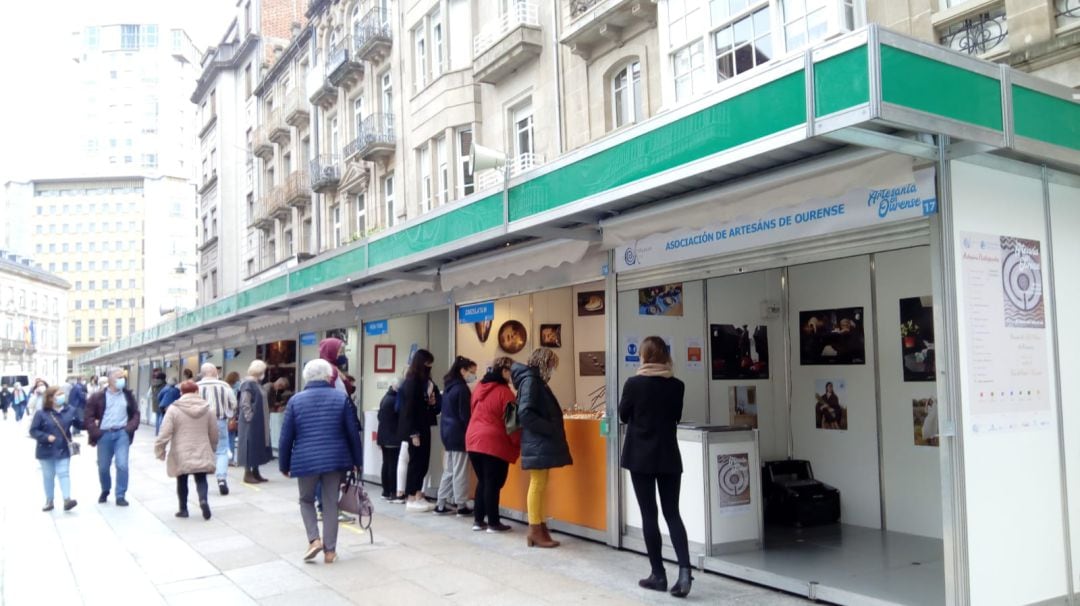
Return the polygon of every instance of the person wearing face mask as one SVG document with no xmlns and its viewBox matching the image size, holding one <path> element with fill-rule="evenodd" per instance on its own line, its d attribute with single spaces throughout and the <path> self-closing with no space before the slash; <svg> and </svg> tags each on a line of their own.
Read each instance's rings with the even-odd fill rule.
<svg viewBox="0 0 1080 606">
<path fill-rule="evenodd" d="M 349 393 L 343 372 L 340 371 L 347 366 L 348 360 L 345 354 L 345 347 L 344 342 L 339 339 L 331 337 L 323 340 L 319 345 L 319 352 L 320 358 L 328 362 L 332 367 L 333 371 L 331 381 L 331 385 L 339 391 L 348 395 Z"/>
<path fill-rule="evenodd" d="M 13 405 L 13 392 L 7 383 L 3 383 L 2 387 L 0 387 L 0 411 L 2 411 L 3 419 L 7 420 L 9 408 Z"/>
<path fill-rule="evenodd" d="M 245 469 L 243 483 L 254 484 L 268 481 L 260 475 L 259 467 L 269 462 L 272 457 L 270 438 L 269 417 L 266 400 L 261 384 L 267 368 L 265 362 L 257 359 L 250 364 L 247 377 L 240 386 L 238 441 L 237 445 L 238 465 Z"/>
<path fill-rule="evenodd" d="M 32 415 L 41 408 L 43 401 L 45 392 L 49 387 L 48 383 L 42 379 L 38 378 L 35 382 L 34 386 L 27 401 L 27 412 Z"/>
<path fill-rule="evenodd" d="M 451 512 L 447 505 L 448 501 L 456 504 L 456 513 L 461 516 L 472 515 L 472 510 L 467 507 L 468 495 L 468 459 L 465 446 L 465 435 L 470 419 L 471 384 L 476 382 L 477 363 L 462 356 L 457 356 L 450 370 L 444 378 L 444 391 L 441 404 L 442 421 L 440 425 L 440 432 L 445 451 L 444 458 L 444 468 L 437 494 L 437 503 L 434 513 L 443 515 Z"/>
<path fill-rule="evenodd" d="M 428 472 L 430 461 L 432 419 L 437 411 L 440 394 L 431 379 L 431 370 L 435 357 L 426 349 L 418 349 L 414 354 L 399 394 L 401 401 L 399 414 L 398 433 L 402 444 L 401 457 L 407 461 L 404 483 L 399 472 L 399 492 L 403 491 L 407 497 L 406 510 L 410 512 L 427 512 L 433 509 L 424 496 L 423 487 L 424 479 Z"/>
<path fill-rule="evenodd" d="M 514 401 L 515 397 L 510 388 L 512 360 L 506 356 L 495 359 L 480 383 L 473 392 L 471 402 L 471 415 L 466 434 L 466 447 L 477 478 L 473 531 L 485 531 L 489 533 L 498 533 L 510 531 L 511 527 L 501 523 L 499 508 L 500 493 L 506 482 L 510 465 L 517 461 L 520 454 L 521 429 L 507 434 L 504 416 L 507 404 Z"/>
<path fill-rule="evenodd" d="M 116 476 L 116 505 L 123 507 L 129 506 L 126 498 L 129 474 L 128 463 L 130 446 L 140 421 L 140 413 L 135 397 L 126 384 L 126 372 L 119 368 L 112 368 L 107 375 L 107 387 L 90 396 L 85 411 L 86 427 L 89 437 L 89 445 L 97 447 L 99 477 L 101 492 L 98 503 L 106 503 L 112 487 L 110 469 L 115 460 Z"/>
<path fill-rule="evenodd" d="M 12 406 L 15 412 L 15 421 L 20 422 L 25 414 L 27 397 L 25 391 L 20 383 L 16 382 L 12 390 Z"/>
<path fill-rule="evenodd" d="M 558 547 L 560 543 L 552 539 L 545 521 L 544 510 L 545 493 L 550 469 L 572 465 L 572 458 L 566 437 L 562 409 L 548 384 L 559 363 L 558 356 L 551 349 L 539 348 L 532 352 L 527 365 L 516 363 L 510 370 L 517 394 L 519 420 L 523 430 L 521 445 L 522 469 L 530 472 L 530 482 L 527 499 L 527 510 L 529 525 L 527 545 L 548 548 Z"/>
<path fill-rule="evenodd" d="M 42 407 L 35 414 L 30 426 L 30 435 L 37 443 L 35 455 L 41 465 L 46 501 L 42 511 L 48 512 L 53 510 L 55 483 L 59 480 L 64 503 L 64 511 L 69 511 L 77 505 L 77 501 L 71 499 L 70 478 L 69 474 L 71 453 L 71 428 L 74 423 L 75 408 L 68 406 L 64 408 L 65 396 L 58 386 L 46 390 L 43 396 Z"/>
</svg>

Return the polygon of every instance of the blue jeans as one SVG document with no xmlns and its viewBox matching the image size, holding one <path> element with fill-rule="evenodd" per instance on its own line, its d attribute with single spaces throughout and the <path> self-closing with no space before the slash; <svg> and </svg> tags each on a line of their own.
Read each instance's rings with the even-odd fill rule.
<svg viewBox="0 0 1080 606">
<path fill-rule="evenodd" d="M 27 407 L 25 403 L 19 404 L 13 404 L 13 409 L 14 407 L 17 422 L 21 420 L 25 414 L 26 408 Z"/>
<path fill-rule="evenodd" d="M 155 436 L 159 435 L 160 430 L 166 411 L 165 409 L 161 409 L 156 415 Z"/>
<path fill-rule="evenodd" d="M 229 448 L 231 455 L 231 460 L 235 465 L 238 461 L 238 456 L 236 447 L 238 436 L 238 431 L 229 431 L 228 434 L 228 441 Z"/>
<path fill-rule="evenodd" d="M 128 464 L 129 456 L 130 438 L 124 429 L 104 432 L 97 444 L 99 477 L 102 493 L 110 492 L 112 483 L 110 472 L 110 467 L 115 457 L 115 463 L 117 479 L 116 484 L 116 499 L 123 499 L 126 495 L 128 485 L 129 471 Z"/>
<path fill-rule="evenodd" d="M 69 475 L 70 463 L 70 457 L 55 459 L 43 459 L 39 460 L 41 467 L 44 485 L 46 500 L 51 503 L 54 499 L 55 480 L 59 478 L 62 495 L 65 501 L 70 499 L 70 479 Z"/>
<path fill-rule="evenodd" d="M 230 450 L 229 446 L 230 440 L 227 425 L 227 420 L 223 419 L 218 419 L 219 438 L 216 449 L 216 476 L 219 481 L 226 480 L 228 472 L 229 454 Z"/>
</svg>

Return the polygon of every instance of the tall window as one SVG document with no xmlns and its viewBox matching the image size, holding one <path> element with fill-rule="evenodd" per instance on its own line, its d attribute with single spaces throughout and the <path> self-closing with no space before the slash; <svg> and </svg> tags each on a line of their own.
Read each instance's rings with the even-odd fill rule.
<svg viewBox="0 0 1080 606">
<path fill-rule="evenodd" d="M 107 319 L 103 319 L 101 323 L 101 335 L 103 339 L 109 337 L 109 323 Z M 103 309 L 107 306 L 103 305 Z"/>
<path fill-rule="evenodd" d="M 214 299 L 218 298 L 219 294 L 218 273 L 215 269 L 211 273 L 211 278 L 212 298 Z"/>
<path fill-rule="evenodd" d="M 475 192 L 474 177 L 470 158 L 472 143 L 472 137 L 473 133 L 471 127 L 458 129 L 457 134 L 458 160 L 458 167 L 457 182 L 459 190 L 459 198 L 467 196 Z"/>
<path fill-rule="evenodd" d="M 140 34 L 138 25 L 121 25 L 121 50 L 137 50 L 139 47 L 139 42 Z"/>
<path fill-rule="evenodd" d="M 432 46 L 432 70 L 434 77 L 438 77 L 442 73 L 444 64 L 444 40 L 442 19 L 440 11 L 436 11 L 430 15 Z"/>
<path fill-rule="evenodd" d="M 142 46 L 145 48 L 156 48 L 158 44 L 158 26 L 153 24 L 142 26 L 141 30 Z"/>
<path fill-rule="evenodd" d="M 136 332 L 136 320 L 134 317 L 130 317 L 132 318 L 129 318 L 129 326 L 128 330 L 129 334 Z"/>
<path fill-rule="evenodd" d="M 679 46 L 688 40 L 690 34 L 697 26 L 697 20 L 701 18 L 700 0 L 669 0 L 668 4 L 669 26 L 668 32 L 671 46 Z"/>
<path fill-rule="evenodd" d="M 382 76 L 382 82 L 381 86 L 382 96 L 382 111 L 385 113 L 392 114 L 394 109 L 393 102 L 393 89 L 392 84 L 391 73 L 388 69 Z"/>
<path fill-rule="evenodd" d="M 414 84 L 414 89 L 418 90 L 424 88 L 427 82 L 427 53 L 424 24 L 422 24 L 413 31 L 414 41 L 414 63 L 415 71 L 413 80 Z"/>
<path fill-rule="evenodd" d="M 612 100 L 613 124 L 615 128 L 633 123 L 643 117 L 641 109 L 641 82 L 640 61 L 633 61 L 618 71 L 612 79 Z"/>
<path fill-rule="evenodd" d="M 340 149 L 338 118 L 336 116 L 330 119 L 330 148 L 332 153 Z"/>
<path fill-rule="evenodd" d="M 824 39 L 828 33 L 828 13 L 830 2 L 819 0 L 806 2 L 802 0 L 781 0 L 781 6 L 786 48 L 790 52 Z"/>
<path fill-rule="evenodd" d="M 336 247 L 340 246 L 342 242 L 341 223 L 342 214 L 341 209 L 341 204 L 339 203 L 333 206 L 331 210 L 332 236 L 333 246 Z"/>
<path fill-rule="evenodd" d="M 366 193 L 360 193 L 356 195 L 356 231 L 362 238 L 366 233 Z"/>
<path fill-rule="evenodd" d="M 390 172 L 383 180 L 383 191 L 385 204 L 386 220 L 387 227 L 393 227 L 395 219 L 395 206 L 394 175 Z"/>
<path fill-rule="evenodd" d="M 252 67 L 250 63 L 244 67 L 245 94 L 245 98 L 251 96 L 253 87 L 252 84 Z"/>
<path fill-rule="evenodd" d="M 82 338 L 82 320 L 74 320 L 73 323 L 74 334 L 74 338 L 75 342 L 81 342 Z"/>
<path fill-rule="evenodd" d="M 534 121 L 531 100 L 513 111 L 514 155 L 518 162 L 531 165 L 533 161 L 534 147 Z"/>
<path fill-rule="evenodd" d="M 436 157 L 437 201 L 439 205 L 445 204 L 448 200 L 449 180 L 447 154 L 447 142 L 445 136 L 440 136 L 436 141 Z"/>
<path fill-rule="evenodd" d="M 361 135 L 363 118 L 364 118 L 364 100 L 362 95 L 356 98 L 353 103 L 353 109 L 356 138 Z"/>
<path fill-rule="evenodd" d="M 123 322 L 121 318 L 116 318 L 114 322 L 114 336 L 117 338 L 121 338 L 123 334 Z"/>
<path fill-rule="evenodd" d="M 429 211 L 432 207 L 432 190 L 431 167 L 430 144 L 426 143 L 418 150 L 418 164 L 422 207 L 424 211 Z"/>
<path fill-rule="evenodd" d="M 673 53 L 673 61 L 676 101 L 682 101 L 688 99 L 704 90 L 704 68 L 703 45 L 701 41 L 697 41 Z"/>
<path fill-rule="evenodd" d="M 716 57 L 717 80 L 722 81 L 753 69 L 769 61 L 774 56 L 770 26 L 771 12 L 767 2 L 751 12 L 744 11 L 731 16 L 724 26 L 712 33 Z M 717 10 L 714 2 L 714 23 L 721 10 Z"/>
</svg>

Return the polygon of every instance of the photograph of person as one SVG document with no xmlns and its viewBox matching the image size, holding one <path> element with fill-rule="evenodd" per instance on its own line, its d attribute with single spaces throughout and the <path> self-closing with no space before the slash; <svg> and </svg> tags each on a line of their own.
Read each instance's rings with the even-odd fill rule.
<svg viewBox="0 0 1080 606">
<path fill-rule="evenodd" d="M 914 398 L 912 402 L 914 429 L 914 445 L 919 446 L 939 446 L 939 440 L 937 406 L 934 398 Z"/>
<path fill-rule="evenodd" d="M 854 365 L 866 364 L 863 307 L 856 307 L 800 312 L 800 364 L 805 365 L 829 365 L 833 364 Z"/>
<path fill-rule="evenodd" d="M 847 430 L 848 426 L 847 410 L 842 403 L 846 397 L 846 384 L 841 380 L 834 379 L 828 380 L 819 379 L 815 383 L 815 425 L 817 429 L 836 430 Z"/>
<path fill-rule="evenodd" d="M 903 376 L 905 382 L 927 382 L 936 380 L 936 373 L 932 300 L 931 296 L 901 298 L 899 302 L 900 314 L 900 322 L 901 352 L 903 364 Z"/>
<path fill-rule="evenodd" d="M 710 329 L 712 380 L 755 379 L 769 379 L 769 361 L 767 327 L 763 325 L 756 326 L 727 324 L 711 324 Z"/>
</svg>

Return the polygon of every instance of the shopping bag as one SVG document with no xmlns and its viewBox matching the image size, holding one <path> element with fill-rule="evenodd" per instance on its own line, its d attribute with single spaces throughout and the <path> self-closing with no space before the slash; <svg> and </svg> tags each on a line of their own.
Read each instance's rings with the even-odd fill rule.
<svg viewBox="0 0 1080 606">
<path fill-rule="evenodd" d="M 369 532 L 369 539 L 373 544 L 373 534 L 371 527 L 374 510 L 374 506 L 365 489 L 361 480 L 354 473 L 348 472 L 342 482 L 338 506 L 339 510 L 358 515 L 358 525 Z M 363 519 L 367 518 L 366 525 Z"/>
</svg>

